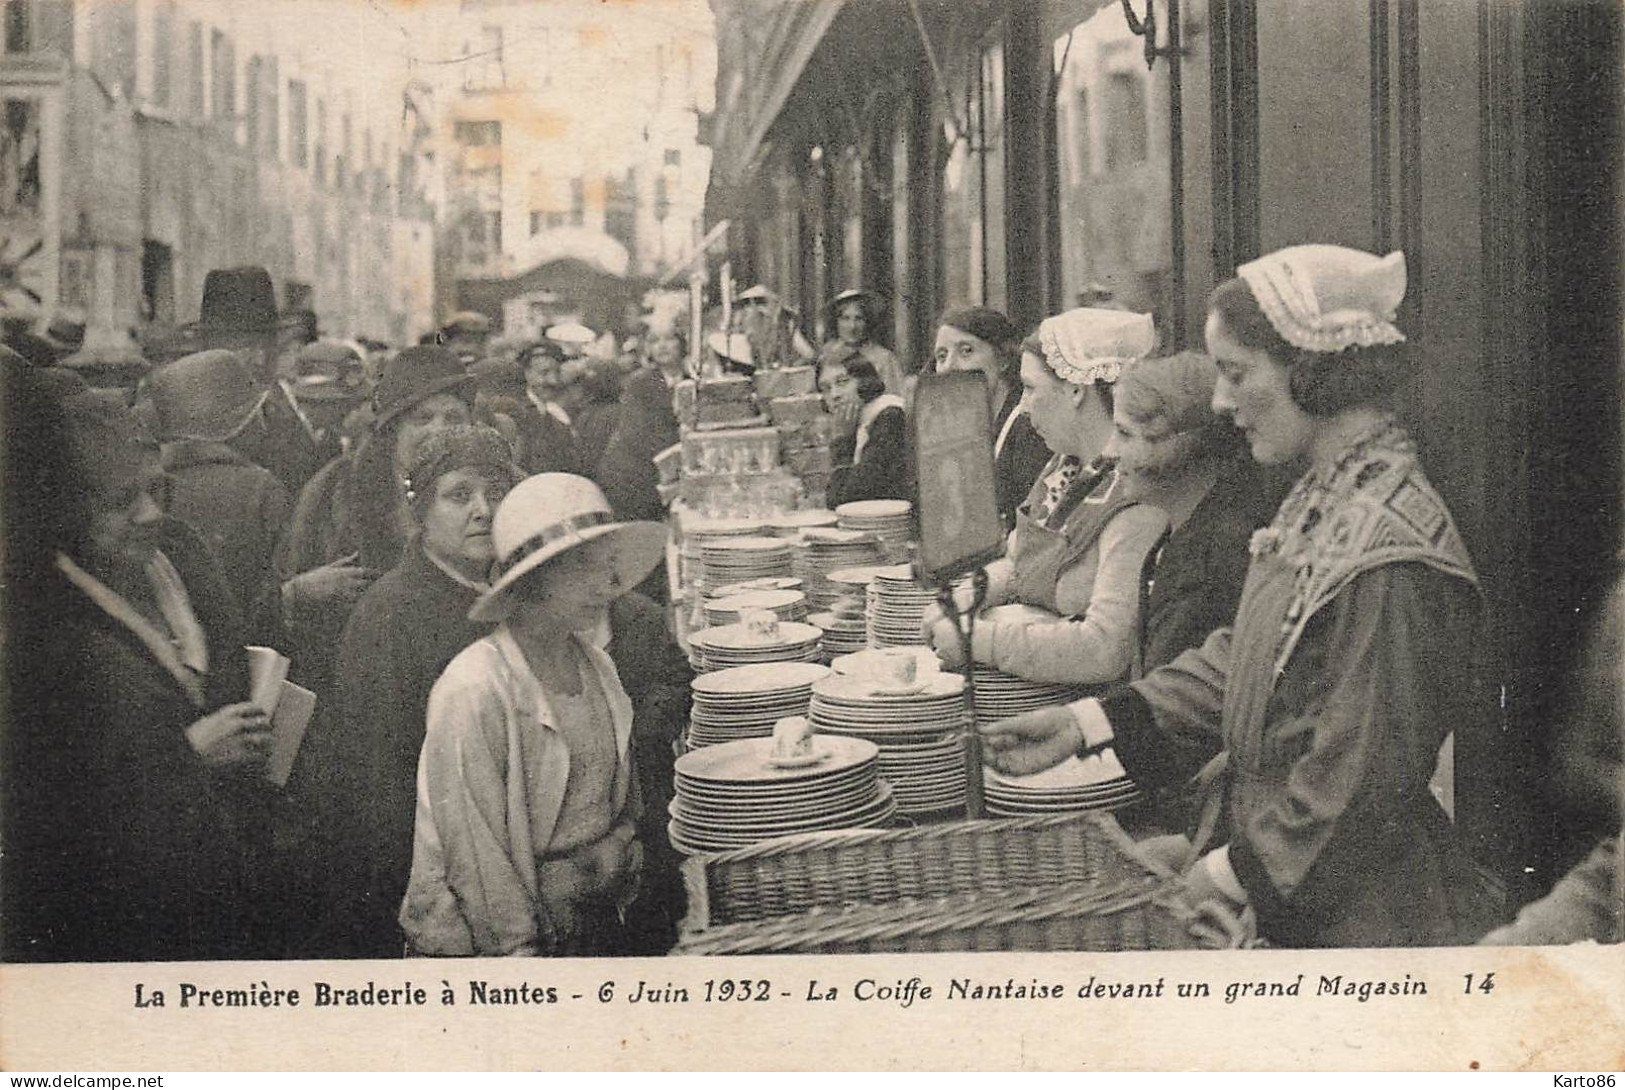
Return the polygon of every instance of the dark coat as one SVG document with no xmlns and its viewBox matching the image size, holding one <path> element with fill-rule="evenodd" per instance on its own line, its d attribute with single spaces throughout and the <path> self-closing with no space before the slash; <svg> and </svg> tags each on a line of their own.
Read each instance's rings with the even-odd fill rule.
<svg viewBox="0 0 1625 1090">
<path fill-rule="evenodd" d="M 612 438 L 621 409 L 617 402 L 597 401 L 585 403 L 573 416 L 577 437 L 577 456 L 584 475 L 596 480 L 599 464 Z"/>
<path fill-rule="evenodd" d="M 1143 671 L 1148 671 L 1169 662 L 1186 649 L 1199 646 L 1213 630 L 1229 626 L 1234 619 L 1250 560 L 1249 545 L 1253 533 L 1270 522 L 1291 484 L 1283 475 L 1267 473 L 1248 457 L 1224 472 L 1182 525 L 1169 536 L 1160 552 L 1153 554 L 1154 565 L 1142 628 Z"/>
<path fill-rule="evenodd" d="M 476 591 L 454 581 L 415 546 L 359 599 L 343 630 L 337 649 L 333 708 L 312 727 L 296 771 L 297 788 L 312 827 L 303 851 L 324 879 L 317 929 L 304 953 L 310 956 L 398 957 L 403 940 L 395 920 L 411 867 L 416 801 L 416 776 L 430 689 L 454 655 L 492 629 L 466 619 Z"/>
<path fill-rule="evenodd" d="M 274 475 L 224 443 L 204 440 L 177 440 L 163 445 L 163 466 L 171 478 L 167 512 L 192 526 L 208 543 L 238 598 L 251 642 L 283 647 L 280 583 L 273 556 L 288 523 L 290 503 L 288 492 Z"/>
<path fill-rule="evenodd" d="M 894 406 L 882 410 L 870 424 L 869 436 L 860 461 L 837 469 L 832 473 L 828 493 L 828 505 L 833 508 L 847 502 L 876 499 L 907 499 L 912 497 L 912 480 L 908 471 L 906 420 L 903 410 Z"/>
<path fill-rule="evenodd" d="M 541 411 L 527 398 L 524 404 L 524 410 L 515 422 L 520 432 L 523 448 L 523 464 L 529 473 L 561 472 L 585 475 L 588 468 L 582 463 L 579 434 L 548 413 Z"/>
<path fill-rule="evenodd" d="M 1026 498 L 1034 483 L 1052 456 L 1050 449 L 1034 428 L 1027 413 L 1020 409 L 1022 390 L 1018 387 L 1006 399 L 994 421 L 996 499 L 998 508 L 1007 530 L 1014 527 L 1017 509 Z M 1012 414 L 1019 414 L 1011 425 L 1002 448 L 998 446 L 997 438 Z"/>
<path fill-rule="evenodd" d="M 667 831 L 668 808 L 673 796 L 674 746 L 688 721 L 693 673 L 687 659 L 669 632 L 663 607 L 636 591 L 615 599 L 610 608 L 611 641 L 607 649 L 633 706 L 632 755 L 642 801 L 639 835 L 646 851 L 643 889 L 627 916 L 634 953 L 650 956 L 667 954 L 675 943 L 677 926 L 685 911 L 686 902 L 680 869 L 683 857 L 671 847 Z"/>
<path fill-rule="evenodd" d="M 598 467 L 598 481 L 617 515 L 625 519 L 658 521 L 665 517 L 665 509 L 658 492 L 658 472 L 653 463 L 654 456 L 679 441 L 679 429 L 672 405 L 672 392 L 663 374 L 657 368 L 644 368 L 630 376 L 624 384 L 619 416 L 615 429 Z"/>
<path fill-rule="evenodd" d="M 49 576 L 60 602 L 53 625 L 28 648 L 39 670 L 48 670 L 54 684 L 35 687 L 33 715 L 15 717 L 18 768 L 6 771 L 24 827 L 8 830 L 6 884 L 30 891 L 22 917 L 5 921 L 6 959 L 39 961 L 180 960 L 267 956 L 276 950 L 275 930 L 261 889 L 268 849 L 268 787 L 256 773 L 211 771 L 193 749 L 184 731 L 213 710 L 248 698 L 247 661 L 236 600 L 203 542 L 184 523 L 166 524 L 160 547 L 184 580 L 193 609 L 207 636 L 209 662 L 203 707 L 198 705 L 137 637 L 54 571 Z"/>
</svg>

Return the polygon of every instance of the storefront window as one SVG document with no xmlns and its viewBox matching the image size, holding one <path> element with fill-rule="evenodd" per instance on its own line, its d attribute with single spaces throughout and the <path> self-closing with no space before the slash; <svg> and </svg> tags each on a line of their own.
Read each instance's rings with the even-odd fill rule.
<svg viewBox="0 0 1625 1090">
<path fill-rule="evenodd" d="M 952 142 L 943 175 L 942 195 L 943 209 L 941 243 L 944 300 L 946 305 L 970 302 L 1006 309 L 1005 201 L 1003 124 L 1004 112 L 1004 51 L 1002 35 L 985 44 L 973 55 L 973 64 L 964 72 L 957 103 L 965 126 L 962 133 L 951 120 L 945 126 L 945 138 Z"/>
<path fill-rule="evenodd" d="M 1056 133 L 1062 302 L 1067 306 L 1108 303 L 1164 316 L 1171 269 L 1166 64 L 1148 72 L 1143 57 L 1143 42 L 1132 34 L 1116 6 L 1104 8 L 1053 43 L 1053 58 L 1057 74 Z"/>
</svg>

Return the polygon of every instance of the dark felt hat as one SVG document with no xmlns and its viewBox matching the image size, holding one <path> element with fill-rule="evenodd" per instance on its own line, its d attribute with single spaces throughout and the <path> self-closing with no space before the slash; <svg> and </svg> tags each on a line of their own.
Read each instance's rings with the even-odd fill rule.
<svg viewBox="0 0 1625 1090">
<path fill-rule="evenodd" d="M 250 370 L 237 353 L 219 348 L 189 355 L 155 370 L 147 381 L 162 439 L 198 439 L 224 441 L 239 435 L 263 405 L 269 390 L 256 382 Z"/>
<path fill-rule="evenodd" d="M 380 430 L 410 408 L 439 393 L 453 393 L 473 405 L 475 378 L 465 370 L 462 360 L 448 349 L 438 346 L 414 346 L 402 350 L 386 366 L 374 394 L 374 431 Z"/>
<path fill-rule="evenodd" d="M 272 332 L 278 328 L 278 314 L 273 283 L 267 270 L 257 265 L 211 270 L 205 277 L 199 326 L 207 330 L 225 330 L 241 332 Z"/>
</svg>

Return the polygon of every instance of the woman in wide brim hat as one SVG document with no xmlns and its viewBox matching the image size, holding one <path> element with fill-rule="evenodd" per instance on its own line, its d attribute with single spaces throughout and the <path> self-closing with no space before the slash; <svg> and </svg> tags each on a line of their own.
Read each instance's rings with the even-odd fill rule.
<svg viewBox="0 0 1625 1090">
<path fill-rule="evenodd" d="M 496 512 L 492 534 L 501 573 L 470 610 L 471 620 L 498 622 L 497 630 L 454 658 L 431 690 L 420 769 L 413 865 L 399 919 L 414 953 L 433 956 L 598 955 L 625 952 L 628 941 L 620 922 L 638 890 L 642 851 L 636 832 L 639 807 L 631 757 L 631 704 L 610 658 L 588 635 L 612 601 L 639 583 L 665 557 L 666 531 L 661 523 L 617 521 L 596 485 L 572 474 L 540 474 L 513 488 Z"/>
</svg>

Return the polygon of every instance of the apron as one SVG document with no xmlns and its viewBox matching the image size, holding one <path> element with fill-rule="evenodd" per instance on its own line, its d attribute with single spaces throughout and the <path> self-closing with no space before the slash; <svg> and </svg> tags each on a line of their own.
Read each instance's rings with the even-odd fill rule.
<svg viewBox="0 0 1625 1090">
<path fill-rule="evenodd" d="M 1060 575 L 1094 545 L 1108 523 L 1121 511 L 1139 501 L 1121 498 L 1116 472 L 1108 472 L 1067 514 L 1060 530 L 1050 529 L 1032 517 L 1031 511 L 1044 494 L 1045 485 L 1043 476 L 1036 482 L 1027 502 L 1018 509 L 1016 527 L 1017 553 L 1014 558 L 1014 585 L 1016 601 L 1062 614 L 1055 596 Z"/>
</svg>

